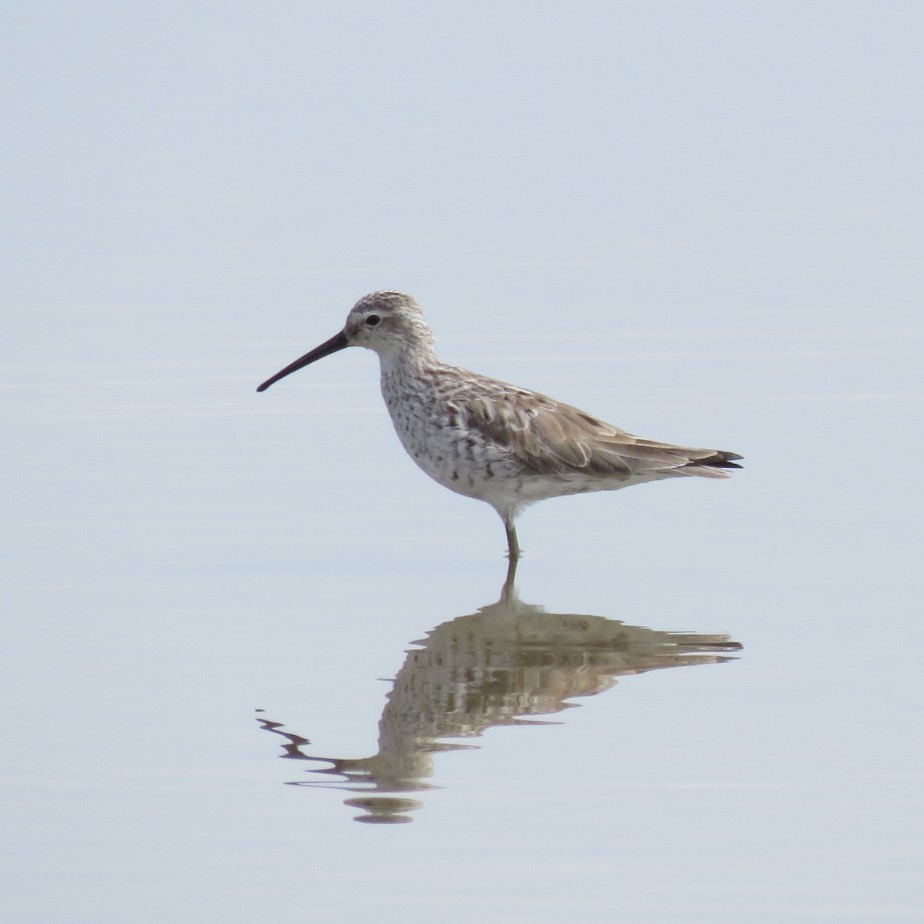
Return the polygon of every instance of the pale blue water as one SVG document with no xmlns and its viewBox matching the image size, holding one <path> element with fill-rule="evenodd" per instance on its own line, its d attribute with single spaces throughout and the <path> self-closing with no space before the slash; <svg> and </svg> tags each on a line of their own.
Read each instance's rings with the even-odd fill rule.
<svg viewBox="0 0 924 924">
<path fill-rule="evenodd" d="M 914 465 L 921 451 L 921 127 L 908 115 L 921 75 L 917 7 L 778 5 L 772 9 L 599 6 L 565 15 L 553 5 L 468 14 L 352 5 L 335 12 L 165 5 L 146 11 L 62 5 L 7 12 L 8 191 L 0 378 L 2 682 L 2 919 L 20 922 L 199 921 L 559 921 L 715 922 L 920 920 L 921 916 L 921 494 Z M 403 454 L 380 401 L 374 356 L 350 350 L 255 395 L 259 381 L 336 331 L 357 296 L 384 285 L 412 290 L 430 316 L 444 358 L 554 395 L 644 436 L 740 451 L 747 467 L 728 482 L 680 480 L 541 504 L 522 516 L 517 597 L 503 596 L 505 535 L 494 511 L 431 484 Z"/>
</svg>

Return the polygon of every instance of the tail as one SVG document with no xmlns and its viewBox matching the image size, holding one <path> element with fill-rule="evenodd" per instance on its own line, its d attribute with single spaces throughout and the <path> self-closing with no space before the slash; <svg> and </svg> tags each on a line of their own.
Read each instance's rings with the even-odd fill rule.
<svg viewBox="0 0 924 924">
<path fill-rule="evenodd" d="M 733 452 L 717 450 L 713 455 L 698 461 L 698 465 L 721 469 L 742 469 L 741 465 L 737 464 L 736 460 L 743 460 L 742 456 Z"/>
<path fill-rule="evenodd" d="M 729 473 L 725 470 L 743 468 L 734 460 L 742 460 L 741 455 L 729 451 L 717 450 L 711 454 L 696 460 L 678 470 L 690 474 L 695 474 L 708 477 L 729 477 Z"/>
</svg>

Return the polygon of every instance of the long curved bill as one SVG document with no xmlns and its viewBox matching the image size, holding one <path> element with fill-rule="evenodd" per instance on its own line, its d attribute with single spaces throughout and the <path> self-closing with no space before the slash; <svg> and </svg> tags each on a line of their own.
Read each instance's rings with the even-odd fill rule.
<svg viewBox="0 0 924 924">
<path fill-rule="evenodd" d="M 324 357 L 348 347 L 349 343 L 345 334 L 343 330 L 333 337 L 290 364 L 265 381 L 257 388 L 257 392 L 262 392 L 281 379 L 298 370 Z"/>
</svg>

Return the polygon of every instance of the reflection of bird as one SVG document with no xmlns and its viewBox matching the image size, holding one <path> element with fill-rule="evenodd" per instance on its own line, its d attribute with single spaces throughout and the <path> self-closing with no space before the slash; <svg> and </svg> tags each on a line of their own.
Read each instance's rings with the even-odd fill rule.
<svg viewBox="0 0 924 924">
<path fill-rule="evenodd" d="M 265 381 L 258 391 L 314 361 L 352 345 L 374 350 L 380 357 L 382 393 L 402 445 L 424 472 L 452 491 L 490 503 L 505 524 L 510 558 L 516 559 L 520 553 L 513 521 L 527 504 L 552 497 L 619 488 L 678 475 L 725 477 L 741 456 L 722 450 L 688 448 L 639 438 L 543 395 L 442 363 L 435 354 L 433 334 L 415 300 L 401 292 L 385 291 L 364 296 L 351 310 L 342 331 Z"/>
<path fill-rule="evenodd" d="M 380 720 L 377 754 L 366 758 L 322 758 L 306 752 L 307 740 L 282 729 L 282 725 L 260 718 L 261 726 L 287 739 L 286 757 L 331 764 L 317 773 L 339 778 L 333 785 L 363 795 L 348 804 L 367 810 L 358 820 L 380 822 L 408 821 L 407 812 L 420 805 L 405 794 L 431 788 L 432 758 L 435 752 L 470 747 L 444 739 L 472 739 L 493 726 L 542 723 L 534 717 L 554 714 L 575 705 L 570 700 L 603 692 L 616 684 L 617 678 L 661 668 L 724 662 L 741 646 L 726 635 L 667 632 L 629 625 L 599 616 L 546 613 L 541 607 L 521 602 L 508 582 L 498 602 L 436 627 L 409 652 L 395 679 Z"/>
</svg>

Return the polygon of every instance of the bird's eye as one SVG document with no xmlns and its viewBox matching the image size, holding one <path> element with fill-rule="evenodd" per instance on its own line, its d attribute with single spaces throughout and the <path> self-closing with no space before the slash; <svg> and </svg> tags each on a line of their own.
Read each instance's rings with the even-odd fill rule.
<svg viewBox="0 0 924 924">
<path fill-rule="evenodd" d="M 380 321 L 381 319 L 378 315 L 372 314 L 367 316 L 365 320 L 365 325 L 372 327 L 376 326 Z"/>
</svg>

